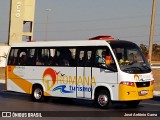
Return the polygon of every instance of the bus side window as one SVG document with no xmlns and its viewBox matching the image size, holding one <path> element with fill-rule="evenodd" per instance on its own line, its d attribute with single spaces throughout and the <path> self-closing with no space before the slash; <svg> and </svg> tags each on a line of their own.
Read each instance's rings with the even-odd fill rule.
<svg viewBox="0 0 160 120">
<path fill-rule="evenodd" d="M 58 66 L 59 64 L 59 59 L 60 53 L 59 49 L 55 49 L 55 54 L 53 60 L 54 60 L 53 63 L 54 66 Z"/>
<path fill-rule="evenodd" d="M 33 66 L 34 64 L 35 66 L 35 48 L 29 48 L 28 50 L 28 54 L 27 65 Z"/>
<path fill-rule="evenodd" d="M 115 62 L 111 53 L 108 47 L 107 49 L 106 47 L 104 48 L 105 47 L 101 48 L 100 48 L 96 50 L 95 55 L 96 53 L 95 62 L 95 67 L 104 67 L 108 68 L 109 67 L 114 67 L 112 68 L 117 69 L 116 66 Z M 106 61 L 106 57 L 108 57 L 108 55 L 110 59 L 107 60 L 107 64 Z"/>
<path fill-rule="evenodd" d="M 63 48 L 60 50 L 60 54 L 59 58 L 60 62 L 60 66 L 70 66 L 71 54 L 71 50 L 70 52 L 69 48 Z"/>
<path fill-rule="evenodd" d="M 69 49 L 71 53 L 71 56 L 69 57 L 71 57 L 69 62 L 70 66 L 74 66 L 72 67 L 76 66 L 76 59 L 75 61 L 76 57 L 75 59 L 76 53 L 76 48 L 71 48 Z"/>
<path fill-rule="evenodd" d="M 19 65 L 23 65 L 22 66 L 27 64 L 27 53 L 23 51 L 21 53 L 20 51 L 19 58 Z"/>
<path fill-rule="evenodd" d="M 51 51 L 47 48 L 43 48 L 45 49 L 42 49 L 41 57 L 41 61 L 43 65 L 48 65 L 49 58 L 50 52 Z"/>
<path fill-rule="evenodd" d="M 36 51 L 36 56 L 35 57 L 36 61 L 36 65 L 40 66 L 38 65 L 44 65 L 42 58 L 42 48 L 37 48 Z"/>
<path fill-rule="evenodd" d="M 41 66 L 47 65 L 45 66 L 51 65 L 51 61 L 52 57 L 50 56 L 51 50 L 50 52 L 50 48 L 38 48 L 36 54 L 36 58 L 35 56 L 36 60 L 36 65 L 43 65 Z"/>
<path fill-rule="evenodd" d="M 18 50 L 19 49 L 14 48 L 13 47 L 9 56 L 8 65 L 17 65 L 18 57 L 17 58 Z"/>
<path fill-rule="evenodd" d="M 94 62 L 94 56 L 93 47 L 87 47 L 89 48 L 86 47 L 84 48 L 79 48 L 78 52 L 77 53 L 77 62 L 79 67 L 92 67 Z"/>
<path fill-rule="evenodd" d="M 85 56 L 85 51 L 84 50 L 80 50 L 79 52 L 78 61 L 78 66 L 83 67 L 85 66 L 85 58 L 84 54 Z"/>
<path fill-rule="evenodd" d="M 11 65 L 23 65 L 21 66 L 28 65 L 26 66 L 30 65 L 34 65 L 34 55 L 35 49 L 25 48 L 13 48 L 12 47 L 11 52 L 9 56 L 9 59 L 8 64 Z"/>
<path fill-rule="evenodd" d="M 94 55 L 95 57 L 93 50 L 94 49 L 90 49 L 89 51 L 88 49 L 86 56 L 87 54 L 86 59 L 87 57 L 86 62 L 86 67 L 92 67 L 94 62 Z"/>
<path fill-rule="evenodd" d="M 47 65 L 51 66 L 55 65 L 56 60 L 55 59 L 55 52 L 56 52 L 54 48 L 50 48 L 49 52 L 49 56 Z"/>
<path fill-rule="evenodd" d="M 95 60 L 96 66 L 99 66 L 101 64 L 105 64 L 105 59 L 106 53 L 106 49 L 97 49 L 96 54 Z"/>
</svg>

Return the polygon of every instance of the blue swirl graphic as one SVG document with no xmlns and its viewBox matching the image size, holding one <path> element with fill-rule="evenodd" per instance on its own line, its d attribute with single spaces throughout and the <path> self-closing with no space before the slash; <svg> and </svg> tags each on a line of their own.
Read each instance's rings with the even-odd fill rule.
<svg viewBox="0 0 160 120">
<path fill-rule="evenodd" d="M 53 90 L 53 91 L 60 90 L 62 94 L 63 93 L 73 93 L 73 91 L 69 91 L 65 90 L 66 86 L 67 85 L 62 85 L 55 87 Z"/>
</svg>

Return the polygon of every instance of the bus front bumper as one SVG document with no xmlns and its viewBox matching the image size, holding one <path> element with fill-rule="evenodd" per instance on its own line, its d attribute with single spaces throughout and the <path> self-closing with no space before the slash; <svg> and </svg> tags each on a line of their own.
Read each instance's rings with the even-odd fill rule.
<svg viewBox="0 0 160 120">
<path fill-rule="evenodd" d="M 121 101 L 125 101 L 138 100 L 142 100 L 149 99 L 153 98 L 153 95 L 154 85 L 150 85 L 149 87 L 142 87 L 138 88 L 135 86 L 136 87 L 121 85 L 120 83 L 119 88 L 119 100 Z"/>
</svg>

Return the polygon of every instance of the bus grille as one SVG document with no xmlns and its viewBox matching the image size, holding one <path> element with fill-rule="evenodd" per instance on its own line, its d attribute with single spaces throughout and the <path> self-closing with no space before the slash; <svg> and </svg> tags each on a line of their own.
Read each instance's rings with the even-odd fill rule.
<svg viewBox="0 0 160 120">
<path fill-rule="evenodd" d="M 150 82 L 136 82 L 136 86 L 139 87 L 149 87 L 150 86 Z"/>
</svg>

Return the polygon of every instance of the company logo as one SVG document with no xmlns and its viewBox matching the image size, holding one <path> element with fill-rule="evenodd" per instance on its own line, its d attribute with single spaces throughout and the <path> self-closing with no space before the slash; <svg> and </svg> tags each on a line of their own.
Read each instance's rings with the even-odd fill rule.
<svg viewBox="0 0 160 120">
<path fill-rule="evenodd" d="M 63 93 L 73 93 L 73 91 L 69 91 L 65 90 L 66 86 L 67 85 L 62 85 L 55 87 L 53 90 L 53 91 L 60 90 L 62 94 Z"/>
<path fill-rule="evenodd" d="M 94 76 L 90 77 L 91 76 L 72 76 L 70 75 L 68 76 L 63 73 L 59 71 L 60 72 L 57 72 L 51 68 L 48 68 L 44 71 L 42 80 L 48 92 L 49 91 L 60 91 L 62 93 L 73 93 L 74 91 L 91 92 L 91 86 L 94 85 L 92 86 L 96 85 L 96 81 Z M 57 87 L 54 87 L 55 86 Z"/>
<path fill-rule="evenodd" d="M 57 72 L 54 70 L 50 68 L 48 68 L 44 71 L 43 76 L 43 78 L 42 79 L 44 84 L 48 91 L 55 85 L 56 81 L 56 76 L 60 73 L 58 72 Z M 51 82 L 51 83 L 50 84 L 50 82 Z"/>
<path fill-rule="evenodd" d="M 150 76 L 146 75 L 139 75 L 135 74 L 134 77 L 135 81 L 139 82 L 150 81 L 151 79 L 147 77 L 151 77 Z"/>
<path fill-rule="evenodd" d="M 135 81 L 137 81 L 138 83 L 139 79 L 139 75 L 135 74 L 134 77 Z"/>
</svg>

